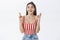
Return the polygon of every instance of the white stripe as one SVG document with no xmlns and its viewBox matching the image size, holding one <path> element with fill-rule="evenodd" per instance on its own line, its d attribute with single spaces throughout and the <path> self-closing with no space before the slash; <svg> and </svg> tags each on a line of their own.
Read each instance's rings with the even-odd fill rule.
<svg viewBox="0 0 60 40">
<path fill-rule="evenodd" d="M 32 25 L 32 31 L 33 29 L 33 23 Z"/>
<path fill-rule="evenodd" d="M 35 28 L 35 23 L 34 25 L 34 30 Z"/>
<path fill-rule="evenodd" d="M 28 25 L 28 31 L 29 29 L 29 23 Z"/>
</svg>

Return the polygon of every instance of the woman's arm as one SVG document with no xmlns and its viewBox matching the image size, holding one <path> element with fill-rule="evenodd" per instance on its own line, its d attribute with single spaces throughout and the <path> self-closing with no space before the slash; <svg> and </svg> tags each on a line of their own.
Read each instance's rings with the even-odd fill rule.
<svg viewBox="0 0 60 40">
<path fill-rule="evenodd" d="M 23 15 L 22 17 L 20 12 L 19 15 L 19 28 L 22 34 L 24 32 L 23 25 Z"/>
<path fill-rule="evenodd" d="M 40 25 L 41 13 L 37 16 L 37 23 L 36 32 L 37 34 L 40 30 Z"/>
<path fill-rule="evenodd" d="M 22 34 L 24 31 L 23 27 L 23 23 L 20 22 L 20 30 Z"/>
</svg>

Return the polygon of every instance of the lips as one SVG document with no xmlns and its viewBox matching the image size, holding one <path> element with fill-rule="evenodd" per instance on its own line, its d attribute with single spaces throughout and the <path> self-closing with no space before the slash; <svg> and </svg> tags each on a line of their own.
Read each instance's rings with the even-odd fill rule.
<svg viewBox="0 0 60 40">
<path fill-rule="evenodd" d="M 31 10 L 30 12 L 32 12 Z"/>
<path fill-rule="evenodd" d="M 28 11 L 31 12 L 33 11 Z"/>
</svg>

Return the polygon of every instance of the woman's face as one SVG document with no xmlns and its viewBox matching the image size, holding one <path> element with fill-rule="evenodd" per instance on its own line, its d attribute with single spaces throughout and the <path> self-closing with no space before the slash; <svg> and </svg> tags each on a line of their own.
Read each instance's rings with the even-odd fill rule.
<svg viewBox="0 0 60 40">
<path fill-rule="evenodd" d="M 33 5 L 32 4 L 28 4 L 30 5 L 27 5 L 27 9 L 26 9 L 28 13 L 28 16 L 30 13 L 30 15 L 34 13 L 35 9 Z"/>
</svg>

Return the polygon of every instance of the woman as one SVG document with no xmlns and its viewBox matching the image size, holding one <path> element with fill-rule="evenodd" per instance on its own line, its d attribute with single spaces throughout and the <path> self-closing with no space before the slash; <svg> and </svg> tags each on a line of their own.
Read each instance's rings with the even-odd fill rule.
<svg viewBox="0 0 60 40">
<path fill-rule="evenodd" d="M 22 40 L 38 40 L 38 38 L 37 34 L 40 30 L 40 24 L 41 12 L 38 16 L 36 12 L 36 7 L 34 3 L 33 2 L 29 2 L 26 7 L 26 16 L 21 16 L 21 13 L 19 13 L 20 26 L 20 30 L 23 34 L 24 32 L 24 36 Z"/>
</svg>

